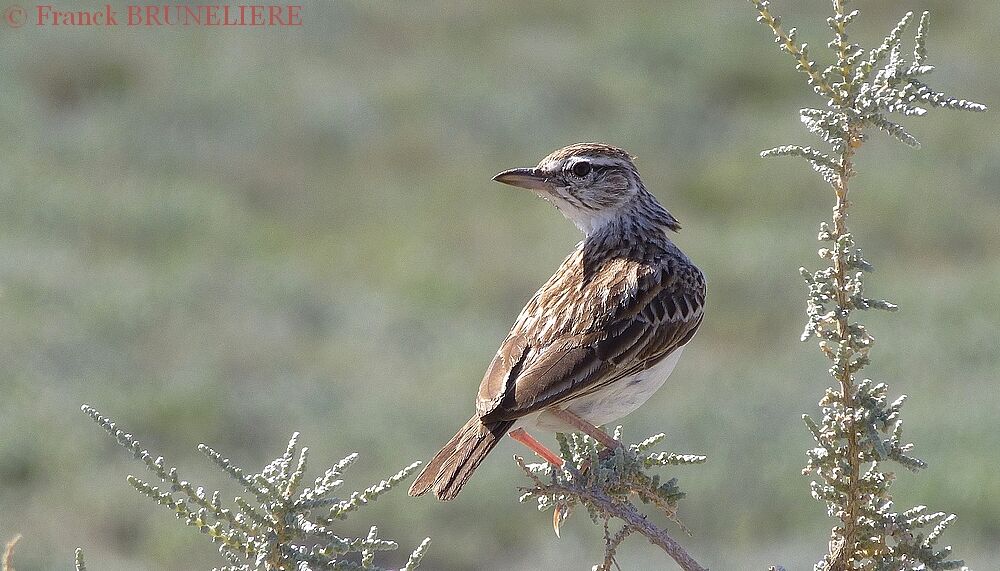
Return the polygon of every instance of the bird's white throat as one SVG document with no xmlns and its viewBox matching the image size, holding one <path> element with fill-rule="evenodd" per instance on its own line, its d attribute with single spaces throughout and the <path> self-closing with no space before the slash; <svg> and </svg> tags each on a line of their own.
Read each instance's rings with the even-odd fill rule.
<svg viewBox="0 0 1000 571">
<path fill-rule="evenodd" d="M 596 210 L 588 210 L 563 203 L 558 209 L 565 217 L 572 221 L 576 227 L 588 237 L 594 235 L 620 219 L 621 217 L 621 208 L 607 208 Z"/>
</svg>

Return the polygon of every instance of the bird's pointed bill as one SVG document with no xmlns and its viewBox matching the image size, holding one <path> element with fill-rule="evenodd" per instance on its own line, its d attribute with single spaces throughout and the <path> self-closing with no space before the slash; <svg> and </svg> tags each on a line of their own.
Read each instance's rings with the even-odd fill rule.
<svg viewBox="0 0 1000 571">
<path fill-rule="evenodd" d="M 551 185 L 546 176 L 542 171 L 536 168 L 517 168 L 504 171 L 496 175 L 492 180 L 513 186 L 531 190 L 542 191 L 551 189 Z"/>
</svg>

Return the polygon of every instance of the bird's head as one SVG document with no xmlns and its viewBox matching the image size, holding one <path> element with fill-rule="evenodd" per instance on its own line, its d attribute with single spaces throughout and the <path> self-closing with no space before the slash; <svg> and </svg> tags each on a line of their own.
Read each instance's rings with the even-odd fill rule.
<svg viewBox="0 0 1000 571">
<path fill-rule="evenodd" d="M 497 174 L 492 180 L 531 190 L 553 204 L 583 232 L 590 235 L 624 218 L 641 220 L 647 217 L 652 225 L 671 230 L 679 230 L 679 224 L 644 187 L 631 156 L 624 150 L 600 143 L 578 143 L 557 150 L 541 160 L 536 167 L 511 169 Z"/>
</svg>

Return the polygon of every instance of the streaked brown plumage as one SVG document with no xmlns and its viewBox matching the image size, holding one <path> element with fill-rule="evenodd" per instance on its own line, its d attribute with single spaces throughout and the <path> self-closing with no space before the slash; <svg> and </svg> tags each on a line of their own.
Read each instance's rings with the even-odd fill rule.
<svg viewBox="0 0 1000 571">
<path fill-rule="evenodd" d="M 482 380 L 476 404 L 476 415 L 432 458 L 410 488 L 410 495 L 420 495 L 431 489 L 442 501 L 454 498 L 502 436 L 517 425 L 564 432 L 570 427 L 545 411 L 562 408 L 599 427 L 636 410 L 665 381 L 679 357 L 681 348 L 692 338 L 701 322 L 706 290 L 703 273 L 671 241 L 666 233 L 681 228 L 674 217 L 646 190 L 628 153 L 600 143 L 580 143 L 555 151 L 533 168 L 507 170 L 493 180 L 533 190 L 558 208 L 584 232 L 585 238 L 523 308 Z"/>
</svg>

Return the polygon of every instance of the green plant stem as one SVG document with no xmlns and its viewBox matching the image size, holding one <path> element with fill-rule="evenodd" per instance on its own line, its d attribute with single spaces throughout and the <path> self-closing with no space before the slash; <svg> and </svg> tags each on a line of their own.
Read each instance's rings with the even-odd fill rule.
<svg viewBox="0 0 1000 571">
<path fill-rule="evenodd" d="M 851 356 L 841 354 L 844 363 L 837 376 L 841 391 L 846 425 L 849 480 L 845 509 L 841 515 L 843 544 L 830 546 L 831 571 L 847 570 L 856 550 L 859 518 L 862 499 L 860 487 L 861 455 L 855 418 L 855 395 L 852 369 L 848 365 Z M 847 296 L 847 263 L 845 249 L 840 239 L 848 233 L 847 229 L 849 181 L 853 173 L 853 155 L 862 143 L 860 127 L 849 124 L 846 142 L 841 153 L 839 171 L 833 185 L 837 201 L 833 211 L 833 236 L 836 246 L 833 262 L 837 305 L 837 331 L 840 343 L 847 343 L 849 353 L 853 353 L 850 329 L 850 308 Z M 834 0 L 835 20 L 834 25 L 837 60 L 837 70 L 843 80 L 843 90 L 850 94 L 853 90 L 854 71 L 848 61 L 849 50 L 844 19 L 846 0 Z"/>
<path fill-rule="evenodd" d="M 651 543 L 661 549 L 676 562 L 683 571 L 709 571 L 702 566 L 675 540 L 663 529 L 651 522 L 631 501 L 622 498 L 606 487 L 580 482 L 580 468 L 576 466 L 569 451 L 564 448 L 564 457 L 569 460 L 563 469 L 575 474 L 574 480 L 567 481 L 554 478 L 552 482 L 546 483 L 526 465 L 523 458 L 515 455 L 514 460 L 534 485 L 535 489 L 522 489 L 528 492 L 527 496 L 541 494 L 564 501 L 571 497 L 573 502 L 585 505 L 594 518 L 593 508 L 606 521 L 612 517 L 624 522 L 624 528 L 613 538 L 609 540 L 606 546 L 604 565 L 597 569 L 608 569 L 608 560 L 613 560 L 618 545 L 633 532 L 643 535 Z M 673 515 L 676 505 L 666 505 L 652 494 L 633 488 L 628 493 L 636 493 L 646 502 L 650 502 L 662 508 L 675 523 Z M 677 462 L 677 464 L 704 462 L 704 457 L 692 456 L 695 460 Z M 596 459 L 597 450 L 593 448 L 591 458 Z M 653 443 L 653 438 L 647 441 Z"/>
<path fill-rule="evenodd" d="M 268 562 L 271 569 L 283 569 L 285 563 L 282 551 L 282 546 L 290 544 L 292 539 L 287 536 L 288 526 L 277 524 L 279 525 L 275 525 L 276 539 L 274 543 L 270 546 L 270 552 L 268 555 Z M 283 522 L 287 516 L 287 510 L 279 509 L 274 515 L 274 523 Z"/>
<path fill-rule="evenodd" d="M 708 571 L 690 556 L 683 547 L 664 530 L 651 523 L 644 514 L 640 513 L 634 506 L 621 504 L 598 490 L 577 491 L 588 499 L 609 513 L 625 522 L 629 526 L 667 553 L 685 571 Z"/>
<path fill-rule="evenodd" d="M 861 501 L 860 478 L 861 463 L 857 429 L 855 425 L 855 400 L 852 370 L 847 364 L 851 358 L 841 355 L 844 365 L 837 376 L 842 393 L 846 426 L 847 452 L 849 467 L 849 486 L 847 492 L 846 508 L 841 516 L 843 531 L 843 543 L 838 550 L 836 545 L 831 545 L 832 571 L 845 570 L 856 551 L 857 537 L 857 524 L 860 514 Z M 837 199 L 832 215 L 833 228 L 832 236 L 836 244 L 848 233 L 847 222 L 849 204 L 848 195 L 849 191 L 848 182 L 853 173 L 853 155 L 861 143 L 860 129 L 853 126 L 849 128 L 847 143 L 841 156 L 838 176 L 833 187 Z M 849 350 L 853 352 L 849 327 L 850 309 L 847 293 L 847 263 L 844 246 L 835 247 L 833 263 L 836 286 L 838 342 L 848 345 Z"/>
<path fill-rule="evenodd" d="M 898 416 L 903 397 L 888 405 L 886 384 L 868 380 L 858 381 L 857 373 L 869 363 L 868 352 L 874 340 L 860 323 L 850 321 L 853 310 L 896 310 L 895 304 L 863 296 L 862 274 L 873 270 L 856 247 L 848 230 L 849 182 L 854 175 L 853 158 L 865 139 L 861 131 L 872 127 L 914 148 L 920 143 L 888 115 L 921 116 L 931 107 L 983 112 L 986 106 L 933 91 L 922 78 L 934 69 L 926 63 L 927 11 L 921 15 L 914 40 L 912 62 L 904 56 L 901 36 L 914 13 L 908 12 L 873 51 L 850 42 L 846 30 L 859 11 L 848 11 L 849 0 L 832 0 L 834 15 L 826 20 L 835 37 L 827 44 L 835 54 L 837 62 L 821 71 L 808 56 L 807 44 L 797 42 L 795 28 L 783 31 L 778 17 L 769 13 L 769 0 L 748 0 L 758 10 L 757 20 L 770 28 L 778 45 L 796 60 L 796 70 L 806 74 L 814 92 L 827 98 L 827 109 L 800 109 L 800 118 L 807 128 L 833 146 L 833 157 L 806 145 L 780 145 L 761 152 L 761 156 L 796 156 L 807 160 L 833 189 L 836 197 L 831 224 L 823 222 L 818 240 L 835 243 L 832 249 L 824 247 L 817 254 L 831 264 L 815 273 L 800 270 L 809 288 L 807 303 L 808 320 L 801 339 L 818 338 L 820 349 L 832 362 L 830 373 L 840 388 L 829 388 L 820 402 L 824 417 L 820 425 L 804 414 L 804 419 L 818 447 L 808 450 L 809 461 L 804 473 L 815 473 L 823 482 L 812 481 L 813 497 L 825 503 L 831 515 L 839 519 L 833 530 L 828 551 L 816 568 L 825 571 L 853 571 L 857 569 L 964 569 L 962 561 L 948 559 L 951 547 L 934 548 L 939 535 L 955 517 L 941 513 L 925 514 L 923 505 L 899 513 L 894 512 L 889 487 L 894 475 L 881 467 L 883 460 L 893 460 L 914 471 L 925 466 L 924 462 L 907 454 L 912 445 L 901 441 L 901 422 Z M 925 535 L 913 531 L 933 525 L 933 530 Z"/>
<path fill-rule="evenodd" d="M 847 90 L 846 102 L 851 100 L 850 94 L 853 89 L 852 80 L 854 71 L 848 62 L 850 44 L 847 41 L 846 24 L 843 19 L 845 12 L 845 0 L 835 0 L 834 7 L 836 19 L 835 40 L 837 48 L 837 70 L 844 82 Z"/>
</svg>

